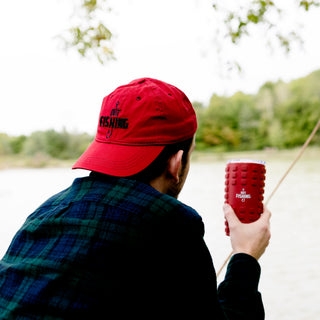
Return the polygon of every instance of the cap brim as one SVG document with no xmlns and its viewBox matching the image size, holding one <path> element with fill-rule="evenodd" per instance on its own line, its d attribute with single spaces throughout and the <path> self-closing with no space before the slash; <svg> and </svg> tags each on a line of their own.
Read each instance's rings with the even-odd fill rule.
<svg viewBox="0 0 320 320">
<path fill-rule="evenodd" d="M 95 139 L 88 148 L 77 161 L 71 169 L 84 169 L 114 176 L 122 177 L 131 176 L 141 171 L 154 161 L 164 148 L 166 146 L 132 146 L 112 144 L 99 142 Z"/>
</svg>

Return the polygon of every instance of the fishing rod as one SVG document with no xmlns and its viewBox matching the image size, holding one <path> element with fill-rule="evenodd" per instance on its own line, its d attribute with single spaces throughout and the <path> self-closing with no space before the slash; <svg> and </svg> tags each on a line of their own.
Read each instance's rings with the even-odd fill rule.
<svg viewBox="0 0 320 320">
<path fill-rule="evenodd" d="M 300 158 L 311 141 L 318 130 L 320 126 L 320 118 L 319 120 L 315 126 L 307 140 L 305 142 L 300 151 L 287 170 L 281 178 L 267 199 L 265 203 L 266 206 L 277 190 L 288 174 L 292 169 L 296 163 Z M 216 276 L 218 278 L 220 274 L 230 259 L 233 253 L 232 250 L 231 252 L 225 260 L 224 262 L 218 271 Z"/>
</svg>

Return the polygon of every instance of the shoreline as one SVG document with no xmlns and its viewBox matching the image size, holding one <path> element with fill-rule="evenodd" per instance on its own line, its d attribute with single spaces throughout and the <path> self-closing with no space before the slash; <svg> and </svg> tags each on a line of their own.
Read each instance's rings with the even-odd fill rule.
<svg viewBox="0 0 320 320">
<path fill-rule="evenodd" d="M 205 163 L 212 162 L 226 162 L 231 159 L 240 159 L 247 158 L 256 160 L 271 161 L 293 161 L 299 153 L 302 147 L 298 148 L 288 149 L 271 149 L 259 150 L 241 151 L 219 152 L 215 152 L 211 150 L 205 150 L 201 151 L 195 150 L 192 155 L 191 161 L 197 163 L 201 162 Z M 0 157 L 0 170 L 16 169 L 21 168 L 65 168 L 70 167 L 75 163 L 77 159 L 60 159 L 54 158 L 41 154 L 37 154 L 33 156 L 12 155 Z M 320 146 L 309 146 L 302 155 L 300 161 L 308 161 L 320 158 Z"/>
<path fill-rule="evenodd" d="M 256 160 L 271 161 L 293 161 L 297 156 L 301 150 L 302 146 L 297 148 L 289 149 L 269 149 L 261 150 L 239 151 L 225 152 L 221 153 L 217 153 L 210 151 L 195 151 L 192 156 L 191 160 L 194 162 L 209 162 L 216 161 L 225 162 L 231 159 L 242 159 L 247 158 Z M 307 161 L 316 159 L 320 158 L 320 146 L 309 146 L 302 155 L 300 161 Z"/>
</svg>

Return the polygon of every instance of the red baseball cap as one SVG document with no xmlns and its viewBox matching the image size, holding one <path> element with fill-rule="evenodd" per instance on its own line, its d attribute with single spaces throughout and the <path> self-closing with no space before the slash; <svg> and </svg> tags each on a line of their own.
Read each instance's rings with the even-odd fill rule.
<svg viewBox="0 0 320 320">
<path fill-rule="evenodd" d="M 141 78 L 119 87 L 103 99 L 95 139 L 74 165 L 72 169 L 84 169 L 120 177 L 131 176 L 143 170 L 156 159 L 166 145 L 184 141 L 194 136 L 197 128 L 197 122 L 194 110 L 187 96 L 180 90 L 174 86 L 153 78 Z"/>
</svg>

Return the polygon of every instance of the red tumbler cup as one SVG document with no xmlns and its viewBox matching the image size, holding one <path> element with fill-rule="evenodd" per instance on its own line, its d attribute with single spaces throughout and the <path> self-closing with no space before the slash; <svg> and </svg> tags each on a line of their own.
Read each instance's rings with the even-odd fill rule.
<svg viewBox="0 0 320 320">
<path fill-rule="evenodd" d="M 242 223 L 250 223 L 258 220 L 263 210 L 264 189 L 265 183 L 265 176 L 266 170 L 264 161 L 241 159 L 234 159 L 227 162 L 225 181 L 225 202 L 229 204 L 234 210 L 237 216 Z M 225 221 L 226 228 L 225 229 L 226 234 L 229 236 L 229 227 L 227 221 Z"/>
</svg>

